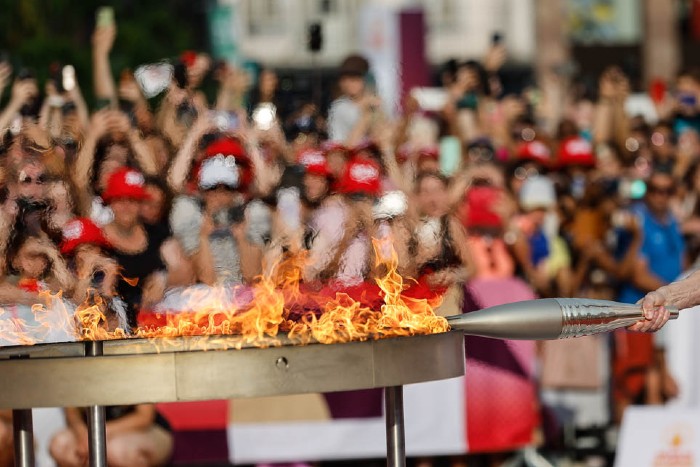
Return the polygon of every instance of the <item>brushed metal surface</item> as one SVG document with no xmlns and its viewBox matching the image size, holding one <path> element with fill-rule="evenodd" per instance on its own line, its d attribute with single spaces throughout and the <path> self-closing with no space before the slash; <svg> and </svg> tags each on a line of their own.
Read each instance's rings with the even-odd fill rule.
<svg viewBox="0 0 700 467">
<path fill-rule="evenodd" d="M 464 374 L 464 348 L 462 332 L 448 333 L 342 344 L 273 347 L 265 349 L 249 348 L 238 350 L 182 351 L 123 355 L 108 355 L 110 342 L 105 342 L 103 357 L 46 357 L 0 360 L 0 407 L 13 408 L 112 405 L 295 394 L 395 386 L 417 382 L 457 377 Z M 145 343 L 136 343 L 142 351 L 149 345 L 158 347 L 155 342 Z M 124 352 L 126 343 L 119 346 Z"/>
</svg>

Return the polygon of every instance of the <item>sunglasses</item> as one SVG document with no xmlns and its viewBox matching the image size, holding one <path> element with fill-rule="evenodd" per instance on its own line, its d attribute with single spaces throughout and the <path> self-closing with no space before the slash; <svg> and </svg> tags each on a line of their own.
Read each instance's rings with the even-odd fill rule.
<svg viewBox="0 0 700 467">
<path fill-rule="evenodd" d="M 662 187 L 654 186 L 650 185 L 649 187 L 648 185 L 648 192 L 650 193 L 662 195 L 671 196 L 675 193 L 675 189 L 672 187 Z"/>
<path fill-rule="evenodd" d="M 48 181 L 48 177 L 44 174 L 40 174 L 34 178 L 26 175 L 21 175 L 19 179 L 19 183 L 25 185 L 34 184 L 39 185 L 43 185 Z"/>
<path fill-rule="evenodd" d="M 206 187 L 202 187 L 201 190 L 203 192 L 212 192 L 216 191 L 220 189 L 230 192 L 235 192 L 236 188 L 223 184 L 215 184 L 217 185 Z"/>
</svg>

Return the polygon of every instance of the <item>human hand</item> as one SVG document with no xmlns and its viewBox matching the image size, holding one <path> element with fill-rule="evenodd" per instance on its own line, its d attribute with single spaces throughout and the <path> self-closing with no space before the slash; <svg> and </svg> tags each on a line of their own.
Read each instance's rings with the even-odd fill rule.
<svg viewBox="0 0 700 467">
<path fill-rule="evenodd" d="M 444 270 L 438 271 L 430 274 L 427 279 L 428 284 L 432 287 L 445 287 L 451 285 L 453 281 L 453 276 L 450 270 L 446 269 Z"/>
<path fill-rule="evenodd" d="M 614 66 L 606 69 L 602 74 L 599 80 L 599 94 L 602 99 L 620 99 L 626 97 L 630 89 L 629 80 L 622 70 Z"/>
<path fill-rule="evenodd" d="M 120 111 L 109 111 L 109 120 L 108 129 L 110 132 L 123 133 L 128 134 L 132 128 L 131 123 L 128 116 L 124 113 Z"/>
<path fill-rule="evenodd" d="M 150 308 L 159 302 L 163 298 L 166 287 L 167 277 L 164 272 L 155 272 L 147 278 L 144 284 L 142 296 L 142 306 L 146 308 Z"/>
<path fill-rule="evenodd" d="M 113 25 L 109 26 L 102 26 L 95 29 L 92 36 L 93 52 L 100 55 L 107 55 L 110 53 L 116 37 L 116 27 Z"/>
<path fill-rule="evenodd" d="M 135 80 L 122 80 L 119 85 L 118 92 L 119 98 L 134 103 L 139 103 L 144 99 L 140 88 L 138 84 Z"/>
<path fill-rule="evenodd" d="M 171 105 L 176 107 L 180 105 L 188 96 L 187 90 L 181 88 L 172 82 L 165 97 L 166 101 Z"/>
<path fill-rule="evenodd" d="M 483 65 L 486 70 L 490 72 L 496 72 L 502 67 L 505 62 L 507 58 L 507 51 L 504 45 L 500 44 L 496 44 L 491 47 L 488 51 L 484 59 Z"/>
<path fill-rule="evenodd" d="M 670 305 L 669 300 L 661 288 L 647 294 L 640 302 L 644 318 L 633 325 L 628 327 L 628 330 L 639 332 L 654 332 L 660 329 L 670 319 L 670 313 L 665 305 Z"/>
<path fill-rule="evenodd" d="M 102 136 L 108 132 L 110 124 L 110 111 L 104 109 L 98 111 L 94 113 L 90 121 L 90 131 L 95 138 L 98 139 Z"/>
<path fill-rule="evenodd" d="M 13 85 L 12 90 L 11 100 L 14 105 L 19 107 L 25 104 L 30 100 L 38 95 L 38 87 L 36 81 L 33 79 L 27 79 L 25 80 L 16 80 Z"/>
</svg>

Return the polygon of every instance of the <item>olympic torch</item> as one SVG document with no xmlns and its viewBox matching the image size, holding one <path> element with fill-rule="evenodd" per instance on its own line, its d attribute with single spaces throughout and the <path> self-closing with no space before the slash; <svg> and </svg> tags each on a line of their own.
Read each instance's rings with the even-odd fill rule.
<svg viewBox="0 0 700 467">
<path fill-rule="evenodd" d="M 451 329 L 462 331 L 466 334 L 493 338 L 517 340 L 550 340 L 577 337 L 608 332 L 620 328 L 629 326 L 644 318 L 641 306 L 603 300 L 566 298 L 552 298 L 517 302 L 491 307 L 460 315 L 447 317 Z M 667 306 L 671 319 L 677 319 L 680 311 L 676 308 Z"/>
</svg>

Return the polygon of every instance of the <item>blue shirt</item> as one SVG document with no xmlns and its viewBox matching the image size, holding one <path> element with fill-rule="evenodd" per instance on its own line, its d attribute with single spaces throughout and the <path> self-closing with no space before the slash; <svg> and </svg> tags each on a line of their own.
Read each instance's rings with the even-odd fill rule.
<svg viewBox="0 0 700 467">
<path fill-rule="evenodd" d="M 671 214 L 667 215 L 666 219 L 660 220 L 651 213 L 645 204 L 640 203 L 631 210 L 637 216 L 642 229 L 643 239 L 639 254 L 645 260 L 650 271 L 666 283 L 670 283 L 682 273 L 683 267 L 683 258 L 685 251 L 684 241 L 677 221 Z M 627 303 L 635 303 L 640 299 L 644 297 L 645 293 L 628 283 L 624 283 L 620 291 L 619 301 Z"/>
</svg>

